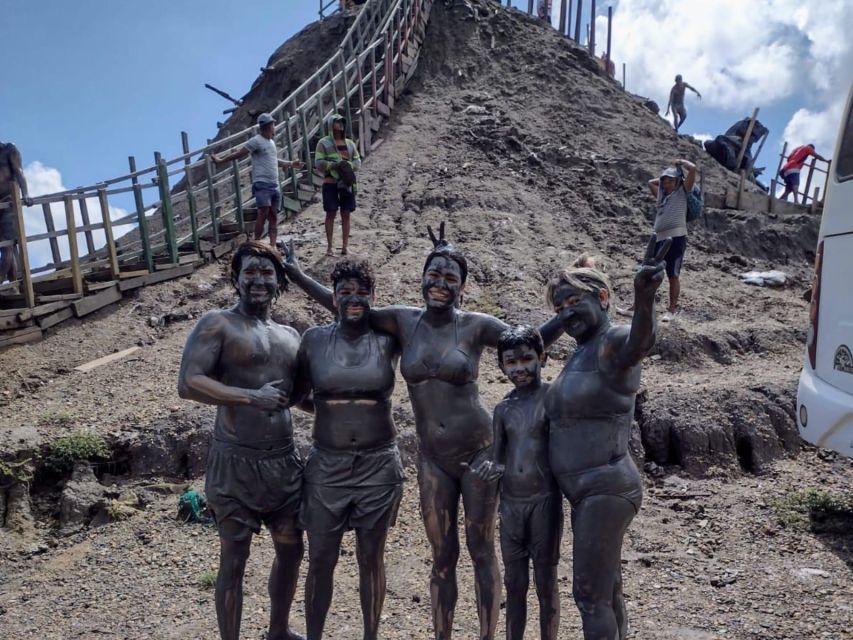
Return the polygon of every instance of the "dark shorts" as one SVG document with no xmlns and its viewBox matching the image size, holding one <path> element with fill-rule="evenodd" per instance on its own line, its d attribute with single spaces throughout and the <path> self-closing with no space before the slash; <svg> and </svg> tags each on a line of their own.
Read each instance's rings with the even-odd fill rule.
<svg viewBox="0 0 853 640">
<path fill-rule="evenodd" d="M 322 533 L 353 529 L 372 529 L 383 525 L 389 527 L 394 524 L 402 495 L 403 470 L 399 452 L 395 444 L 377 449 L 356 451 L 332 451 L 312 446 L 305 468 L 302 505 L 299 522 L 306 531 Z"/>
<path fill-rule="evenodd" d="M 686 118 L 687 112 L 685 106 L 682 104 L 673 104 L 672 107 L 673 113 L 678 114 L 680 119 L 682 120 Z"/>
<path fill-rule="evenodd" d="M 9 240 L 17 240 L 18 238 L 16 217 L 10 208 L 0 209 L 0 241 Z"/>
<path fill-rule="evenodd" d="M 783 172 L 783 176 L 784 182 L 786 187 L 793 189 L 797 189 L 800 183 L 800 171 L 789 171 Z"/>
<path fill-rule="evenodd" d="M 276 184 L 262 181 L 252 183 L 252 194 L 255 199 L 255 203 L 257 207 L 272 207 L 277 211 L 281 201 L 281 193 L 279 188 Z"/>
<path fill-rule="evenodd" d="M 221 533 L 226 522 L 234 522 L 240 525 L 241 532 L 237 535 L 229 534 L 233 539 L 245 539 L 251 532 L 259 533 L 262 523 L 272 530 L 290 520 L 296 521 L 301 499 L 303 464 L 292 443 L 277 449 L 261 450 L 239 446 L 213 439 L 208 456 L 205 490 L 207 500 Z"/>
<path fill-rule="evenodd" d="M 489 453 L 489 447 L 455 457 L 439 456 L 432 455 L 422 452 L 419 453 L 418 464 L 421 466 L 428 465 L 434 469 L 439 471 L 457 481 L 461 480 L 463 476 L 469 473 L 474 473 L 470 470 L 479 465 L 482 460 L 488 457 Z M 496 489 L 499 483 L 495 481 L 494 484 Z"/>
<path fill-rule="evenodd" d="M 619 496 L 626 499 L 634 506 L 635 512 L 639 511 L 642 501 L 642 479 L 636 465 L 629 454 L 624 454 L 606 464 L 591 468 L 575 473 L 558 473 L 556 477 L 561 490 L 573 507 L 577 507 L 581 501 L 590 496 L 601 495 Z"/>
<path fill-rule="evenodd" d="M 672 242 L 668 251 L 664 259 L 666 264 L 666 273 L 669 278 L 678 278 L 680 273 L 687 245 L 687 236 L 672 237 Z M 664 241 L 659 241 L 656 245 L 656 252 L 660 249 Z"/>
<path fill-rule="evenodd" d="M 531 558 L 536 562 L 546 562 L 552 566 L 557 564 L 559 559 L 564 517 L 562 503 L 563 498 L 558 492 L 554 494 L 525 499 L 501 496 L 499 511 L 500 517 L 500 545 L 504 563 Z"/>
<path fill-rule="evenodd" d="M 353 190 L 341 188 L 336 184 L 324 183 L 322 187 L 323 210 L 327 212 L 335 212 L 339 209 L 346 212 L 353 212 L 356 208 L 356 198 Z"/>
</svg>

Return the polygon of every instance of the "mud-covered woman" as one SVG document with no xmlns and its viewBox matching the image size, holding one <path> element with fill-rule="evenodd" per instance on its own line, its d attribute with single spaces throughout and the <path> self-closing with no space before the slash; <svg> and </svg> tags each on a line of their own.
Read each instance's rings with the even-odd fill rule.
<svg viewBox="0 0 853 640">
<path fill-rule="evenodd" d="M 479 362 L 484 347 L 496 347 L 499 337 L 509 325 L 489 315 L 460 310 L 468 271 L 467 259 L 444 238 L 444 224 L 437 239 L 430 229 L 434 247 L 424 263 L 421 285 L 424 308 L 397 305 L 370 309 L 370 326 L 396 337 L 401 347 L 400 371 L 407 384 L 415 418 L 419 446 L 418 479 L 422 515 L 433 558 L 430 589 L 435 639 L 451 639 L 457 594 L 456 568 L 460 551 L 457 520 L 460 498 L 463 502 L 466 543 L 474 567 L 476 602 L 480 625 L 479 639 L 489 640 L 494 637 L 500 605 L 500 575 L 495 553 L 494 537 L 499 482 L 482 480 L 470 469 L 487 455 L 492 439 L 491 416 L 481 400 L 478 385 Z M 300 270 L 291 244 L 284 248 L 287 270 L 294 282 L 320 303 L 333 311 L 332 292 L 307 276 Z M 540 328 L 545 344 L 553 342 L 562 330 L 556 317 Z"/>
<path fill-rule="evenodd" d="M 331 275 L 337 322 L 307 330 L 302 339 L 297 357 L 296 398 L 301 399 L 311 389 L 314 407 L 313 445 L 304 470 L 301 521 L 309 540 L 309 566 L 305 590 L 305 603 L 308 640 L 320 640 L 332 598 L 334 572 L 340 553 L 342 535 L 351 528 L 355 531 L 364 640 L 376 640 L 386 591 L 384 553 L 388 531 L 394 522 L 402 494 L 403 470 L 395 441 L 396 431 L 390 408 L 399 350 L 395 337 L 372 330 L 368 319 L 374 296 L 374 274 L 365 260 L 344 259 L 337 263 Z"/>
<path fill-rule="evenodd" d="M 640 381 L 642 361 L 655 342 L 654 296 L 663 278 L 669 239 L 656 244 L 653 235 L 634 280 L 635 308 L 631 325 L 612 325 L 608 314 L 612 290 L 608 278 L 587 258 L 578 259 L 574 267 L 558 273 L 548 282 L 547 303 L 556 311 L 565 331 L 577 341 L 577 347 L 545 397 L 545 410 L 550 423 L 550 465 L 560 488 L 572 506 L 573 550 L 573 596 L 580 611 L 585 640 L 622 640 L 627 632 L 627 618 L 622 594 L 621 551 L 624 533 L 641 506 L 642 478 L 628 451 L 636 395 Z"/>
</svg>

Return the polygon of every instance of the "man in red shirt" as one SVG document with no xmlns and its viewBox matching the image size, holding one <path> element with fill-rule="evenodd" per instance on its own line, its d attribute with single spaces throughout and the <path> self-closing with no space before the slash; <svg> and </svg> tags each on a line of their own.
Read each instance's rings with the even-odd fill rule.
<svg viewBox="0 0 853 640">
<path fill-rule="evenodd" d="M 780 170 L 779 175 L 784 179 L 785 189 L 781 197 L 782 200 L 787 200 L 788 195 L 793 193 L 794 203 L 798 203 L 798 192 L 800 173 L 808 157 L 813 156 L 818 159 L 828 163 L 828 160 L 822 156 L 816 153 L 814 144 L 807 144 L 796 148 L 788 155 L 788 161 Z"/>
</svg>

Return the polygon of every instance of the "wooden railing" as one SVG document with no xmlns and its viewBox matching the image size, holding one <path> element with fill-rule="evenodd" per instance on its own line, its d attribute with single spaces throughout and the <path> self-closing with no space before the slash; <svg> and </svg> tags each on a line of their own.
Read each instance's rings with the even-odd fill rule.
<svg viewBox="0 0 853 640">
<path fill-rule="evenodd" d="M 124 292 L 140 286 L 188 274 L 197 266 L 225 254 L 243 235 L 253 213 L 249 159 L 218 170 L 211 161 L 210 152 L 244 144 L 256 131 L 253 126 L 192 151 L 186 133 L 181 133 L 183 154 L 168 160 L 155 153 L 154 165 L 138 170 L 134 157 L 129 158 L 129 173 L 91 185 L 33 198 L 35 205 L 42 207 L 46 232 L 29 234 L 17 186 L 10 202 L 0 203 L 0 208 L 11 208 L 20 230 L 18 241 L 4 241 L 0 246 L 17 244 L 21 270 L 19 280 L 0 285 L 0 347 L 39 339 L 45 329 L 71 317 L 82 316 L 120 299 Z M 277 121 L 275 141 L 287 158 L 304 160 L 307 168 L 302 171 L 291 170 L 282 174 L 282 208 L 294 214 L 312 201 L 322 178 L 312 172 L 312 150 L 318 138 L 326 134 L 326 122 L 335 111 L 347 116 L 350 137 L 356 140 L 363 157 L 371 155 L 373 138 L 394 107 L 394 102 L 416 69 L 433 0 L 367 0 L 334 54 L 271 112 Z M 48 243 L 51 259 L 44 265 L 30 265 L 29 249 L 37 243 Z M 126 215 L 111 215 L 111 203 L 121 197 L 132 203 Z M 56 222 L 55 215 L 64 216 L 64 225 Z M 124 227 L 126 233 L 117 239 L 116 231 Z"/>
</svg>

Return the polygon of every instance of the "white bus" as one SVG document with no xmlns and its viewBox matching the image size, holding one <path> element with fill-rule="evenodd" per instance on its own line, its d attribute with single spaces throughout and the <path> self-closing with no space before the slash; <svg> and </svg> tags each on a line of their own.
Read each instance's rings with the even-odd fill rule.
<svg viewBox="0 0 853 640">
<path fill-rule="evenodd" d="M 806 351 L 798 388 L 797 421 L 802 438 L 811 443 L 853 457 L 853 87 L 851 85 L 829 176 L 815 262 L 815 270 L 809 314 L 809 326 Z"/>
</svg>

